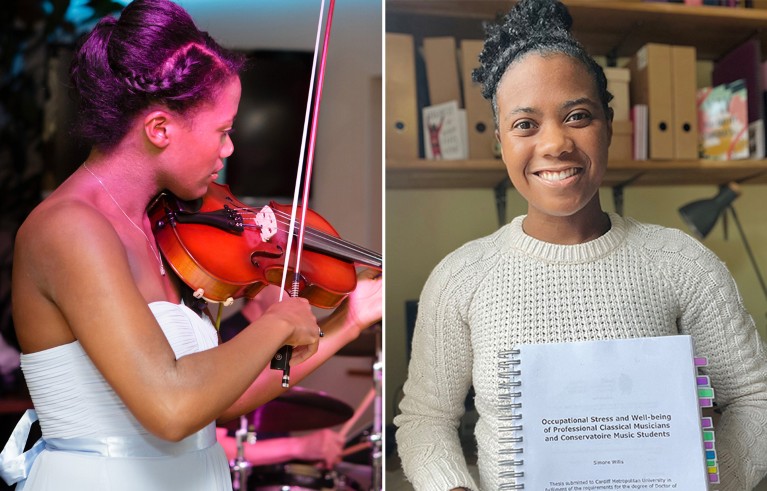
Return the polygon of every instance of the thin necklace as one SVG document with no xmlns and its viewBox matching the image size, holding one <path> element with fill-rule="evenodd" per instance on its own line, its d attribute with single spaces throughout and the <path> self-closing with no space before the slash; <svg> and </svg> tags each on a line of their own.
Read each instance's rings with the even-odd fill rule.
<svg viewBox="0 0 767 491">
<path fill-rule="evenodd" d="M 165 269 L 159 254 L 142 228 L 137 225 L 126 213 L 99 177 L 91 171 L 85 163 L 83 163 L 83 167 L 95 178 L 114 203 L 132 225 L 145 237 L 146 241 L 156 258 L 160 267 L 160 272 L 162 276 L 166 275 Z"/>
</svg>

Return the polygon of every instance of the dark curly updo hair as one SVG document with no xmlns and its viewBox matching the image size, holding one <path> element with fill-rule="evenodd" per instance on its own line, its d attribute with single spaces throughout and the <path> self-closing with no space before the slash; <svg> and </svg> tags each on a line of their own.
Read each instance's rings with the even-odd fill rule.
<svg viewBox="0 0 767 491">
<path fill-rule="evenodd" d="M 571 34 L 572 18 L 564 5 L 556 0 L 522 0 L 498 23 L 487 26 L 484 47 L 479 57 L 480 67 L 473 71 L 473 78 L 475 82 L 482 84 L 482 93 L 485 98 L 491 101 L 497 124 L 497 110 L 496 93 L 499 82 L 509 66 L 525 57 L 528 53 L 536 53 L 541 55 L 554 54 L 563 54 L 581 62 L 592 76 L 596 85 L 600 100 L 605 110 L 605 114 L 610 115 L 609 104 L 613 97 L 607 89 L 607 82 L 603 69 Z"/>
<path fill-rule="evenodd" d="M 223 83 L 240 73 L 244 64 L 244 57 L 220 47 L 206 32 L 198 30 L 192 19 L 184 9 L 168 0 L 136 0 L 126 6 L 119 18 L 104 17 L 82 41 L 72 62 L 70 73 L 79 104 L 77 131 L 86 142 L 104 150 L 114 147 L 123 139 L 136 115 L 151 104 L 159 104 L 183 114 L 212 99 Z"/>
</svg>

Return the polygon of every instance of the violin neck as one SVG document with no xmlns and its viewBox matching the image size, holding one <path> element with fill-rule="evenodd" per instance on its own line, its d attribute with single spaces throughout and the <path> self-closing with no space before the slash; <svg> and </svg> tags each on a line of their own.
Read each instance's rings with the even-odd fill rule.
<svg viewBox="0 0 767 491">
<path fill-rule="evenodd" d="M 304 247 L 308 250 L 319 252 L 338 259 L 344 261 L 378 269 L 382 269 L 382 259 L 380 254 L 352 243 L 317 230 L 307 228 L 305 233 L 304 242 Z"/>
</svg>

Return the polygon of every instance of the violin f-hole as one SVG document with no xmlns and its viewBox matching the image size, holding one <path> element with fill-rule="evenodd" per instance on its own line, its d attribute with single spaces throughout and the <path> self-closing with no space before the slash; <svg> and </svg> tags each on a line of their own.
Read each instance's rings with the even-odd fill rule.
<svg viewBox="0 0 767 491">
<path fill-rule="evenodd" d="M 284 251 L 281 246 L 277 246 L 272 250 L 262 249 L 253 251 L 251 254 L 251 262 L 254 266 L 258 267 L 258 260 L 262 258 L 272 259 L 276 259 L 280 258 L 284 255 Z"/>
</svg>

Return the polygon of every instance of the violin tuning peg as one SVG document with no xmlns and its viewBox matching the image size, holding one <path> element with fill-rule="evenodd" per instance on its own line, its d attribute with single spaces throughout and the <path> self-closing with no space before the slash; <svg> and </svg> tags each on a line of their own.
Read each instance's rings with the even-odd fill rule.
<svg viewBox="0 0 767 491">
<path fill-rule="evenodd" d="M 194 297 L 198 299 L 202 299 L 204 295 L 204 289 L 202 288 L 198 288 L 193 294 Z"/>
</svg>

